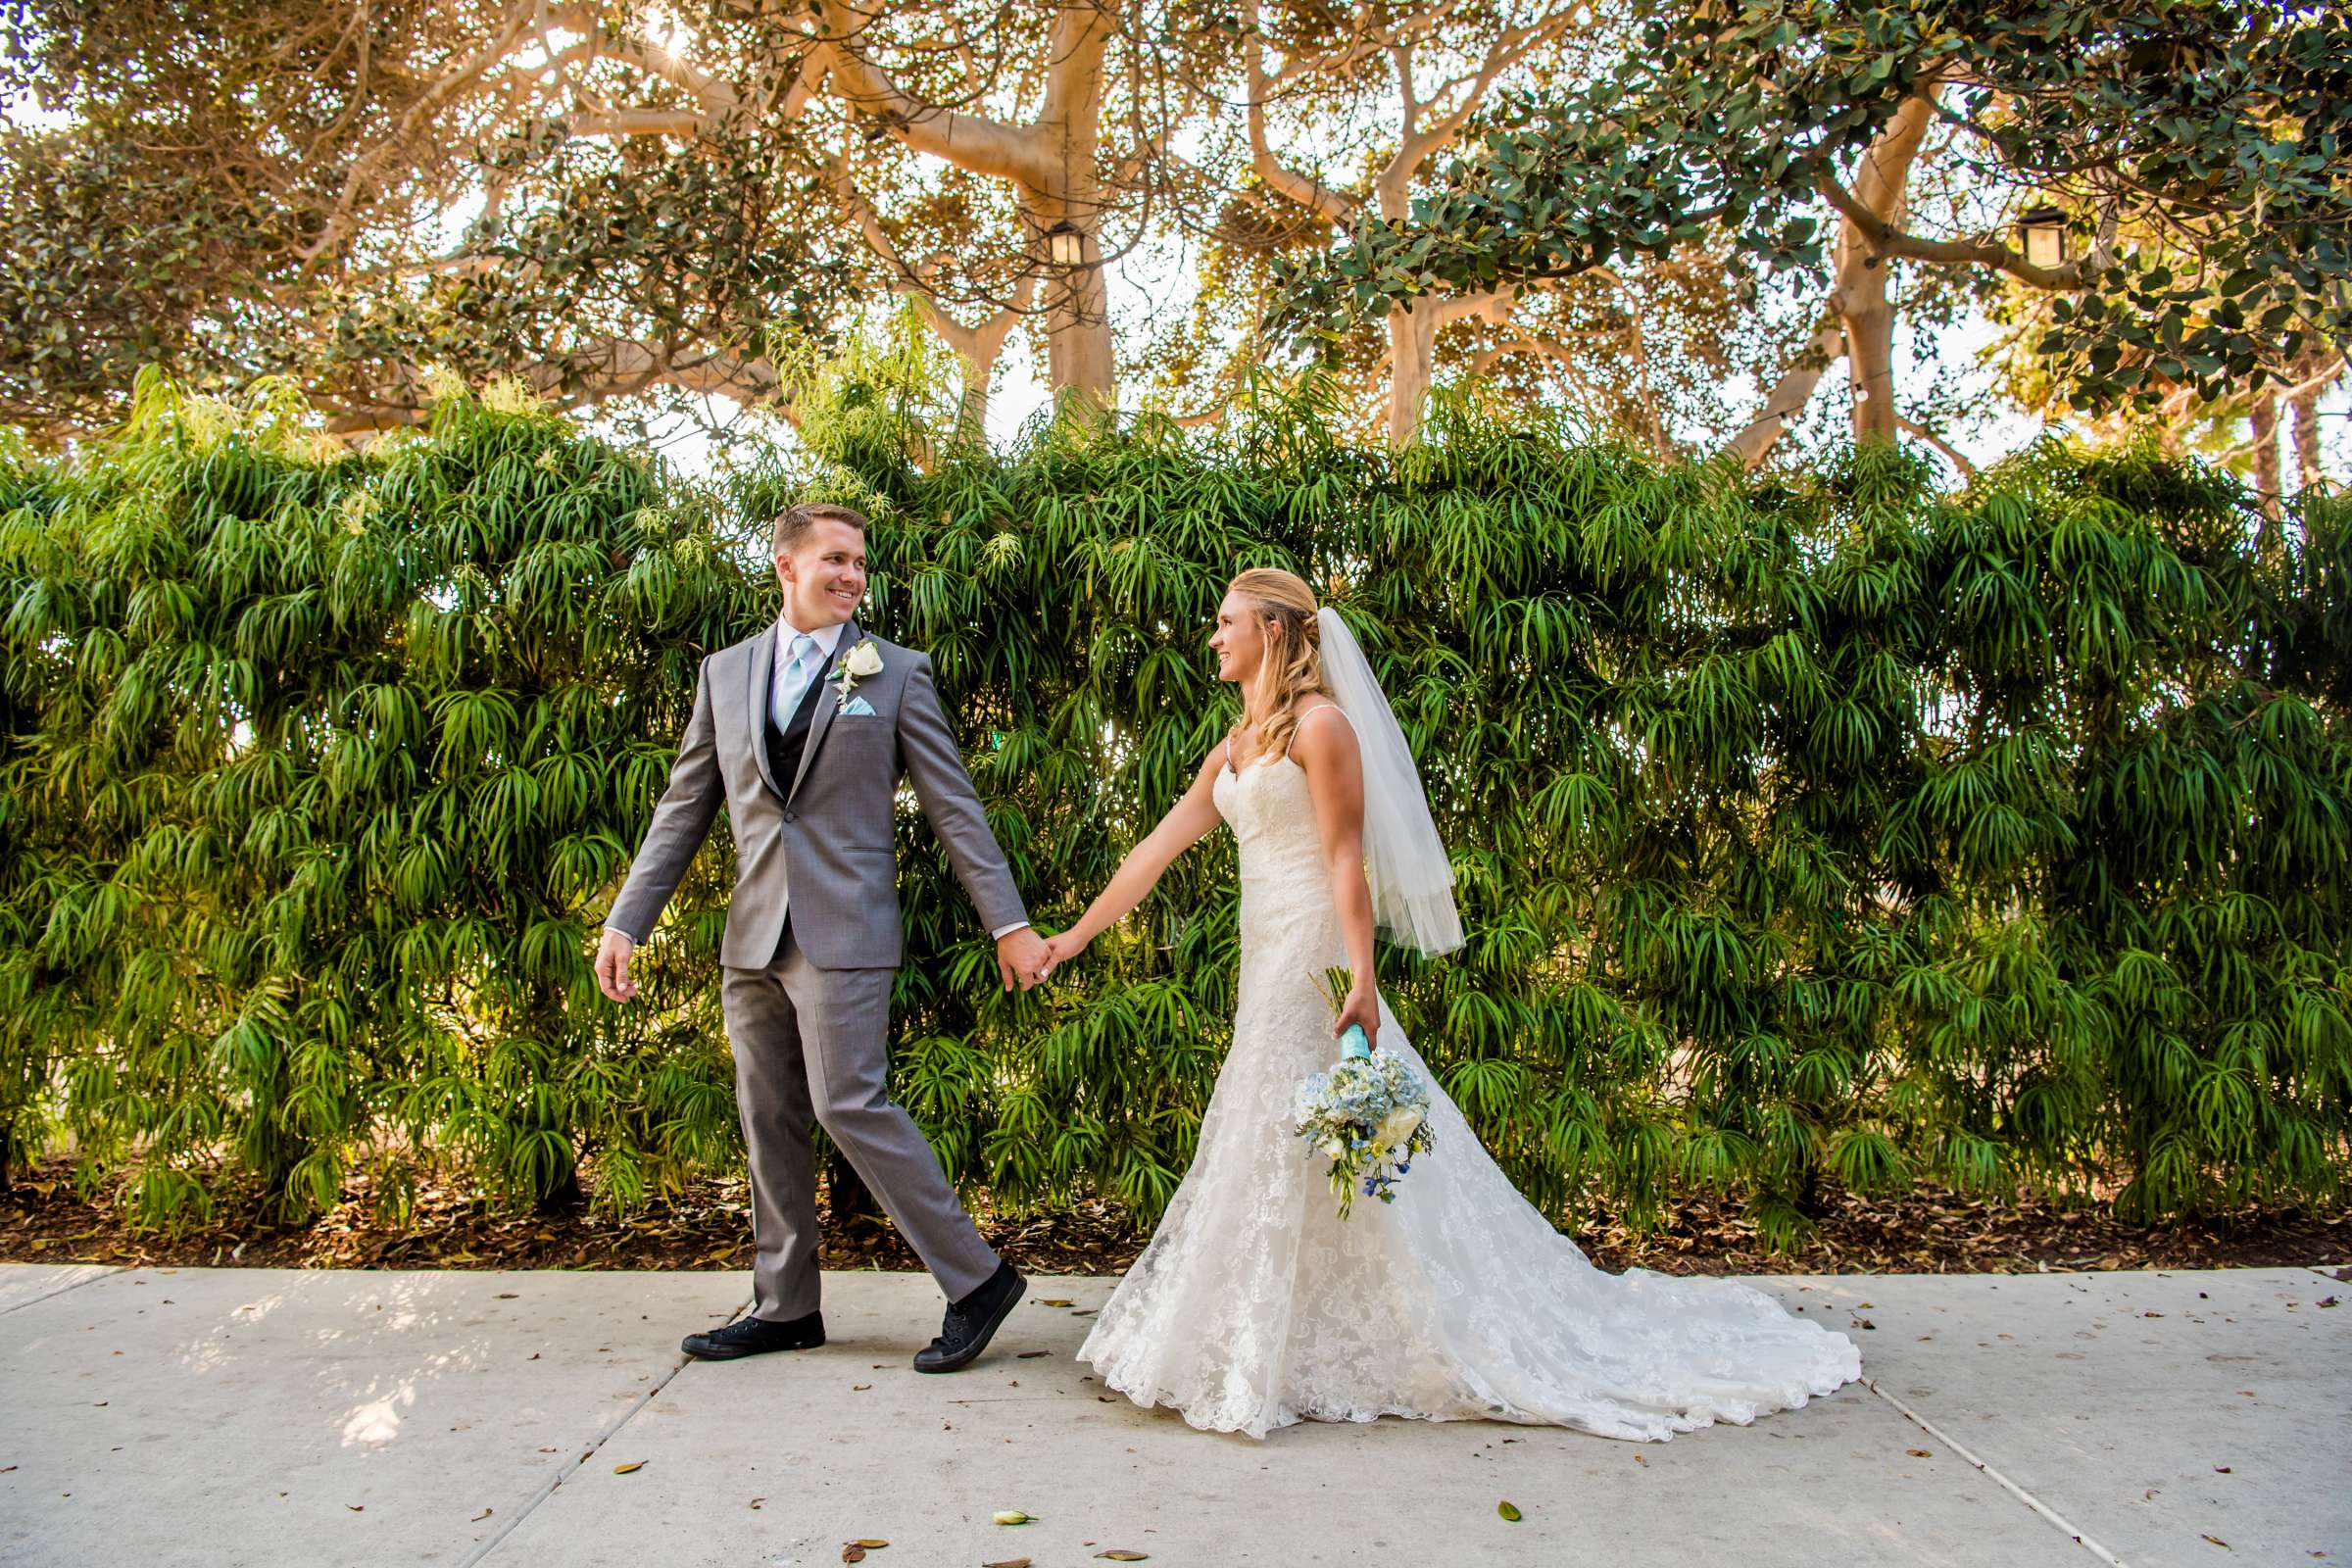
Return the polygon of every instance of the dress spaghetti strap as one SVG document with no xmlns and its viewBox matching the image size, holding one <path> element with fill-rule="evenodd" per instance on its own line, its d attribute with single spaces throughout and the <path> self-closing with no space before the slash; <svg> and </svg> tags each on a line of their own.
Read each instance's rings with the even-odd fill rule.
<svg viewBox="0 0 2352 1568">
<path fill-rule="evenodd" d="M 1309 710 L 1294 725 L 1294 730 L 1290 742 L 1286 747 L 1285 756 L 1287 760 L 1295 748 L 1297 737 L 1305 720 L 1322 711 L 1329 710 L 1336 711 L 1353 727 L 1353 723 L 1336 702 L 1328 702 Z"/>
</svg>

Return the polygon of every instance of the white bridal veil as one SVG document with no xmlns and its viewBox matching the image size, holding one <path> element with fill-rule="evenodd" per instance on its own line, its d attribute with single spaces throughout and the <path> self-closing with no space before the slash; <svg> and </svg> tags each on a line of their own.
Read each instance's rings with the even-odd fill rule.
<svg viewBox="0 0 2352 1568">
<path fill-rule="evenodd" d="M 1376 929 L 1391 942 L 1433 955 L 1457 949 L 1465 939 L 1452 893 L 1454 875 L 1432 818 L 1409 747 L 1366 658 L 1343 618 L 1327 606 L 1317 612 L 1322 668 L 1329 690 L 1356 731 L 1364 783 L 1363 842 Z"/>
</svg>

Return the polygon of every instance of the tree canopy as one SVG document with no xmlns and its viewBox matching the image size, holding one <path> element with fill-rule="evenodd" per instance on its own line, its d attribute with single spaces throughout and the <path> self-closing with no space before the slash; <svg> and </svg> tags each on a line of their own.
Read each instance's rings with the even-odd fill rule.
<svg viewBox="0 0 2352 1568">
<path fill-rule="evenodd" d="M 1922 0 L 1864 7 L 1834 0 L 1719 0 L 1684 14 L 1655 13 L 1613 74 L 1569 92 L 1516 92 L 1486 122 L 1480 141 L 1403 220 L 1366 214 L 1346 245 L 1284 265 L 1279 319 L 1331 342 L 1357 317 L 1431 296 L 1559 277 L 1716 238 L 1768 270 L 1820 270 L 1842 228 L 1870 271 L 1895 262 L 1981 271 L 2059 296 L 2033 347 L 2080 410 L 2157 400 L 2171 384 L 2218 397 L 2232 383 L 2286 379 L 2316 347 L 2341 348 L 2352 326 L 2352 26 L 2341 10 L 2230 0 L 2109 3 Z M 1901 173 L 1932 132 L 1984 174 L 1982 208 L 1950 233 L 1923 233 L 1903 221 Z M 2029 260 L 2007 230 L 2024 206 L 2057 207 L 2074 258 L 2053 266 Z M 1883 395 L 1863 433 L 1891 433 L 1891 399 Z M 1857 367 L 1866 405 L 1884 364 Z"/>
<path fill-rule="evenodd" d="M 1414 441 L 1434 390 L 1473 382 L 1500 400 L 1560 406 L 1665 458 L 1725 444 L 1760 462 L 1842 360 L 1860 435 L 1918 434 L 1967 471 L 1945 431 L 1971 411 L 1936 370 L 1940 326 L 1989 317 L 2013 332 L 2004 386 L 2029 409 L 2156 416 L 2158 432 L 2277 470 L 2280 420 L 2294 422 L 2298 477 L 2316 474 L 2316 401 L 2344 374 L 2346 24 L 2336 12 L 2225 0 L 2098 5 L 1730 0 L 1684 14 L 1638 0 L 1255 0 L 1232 9 L 1156 0 L 254 0 L 59 2 L 0 12 L 0 300 L 16 326 L 0 343 L 0 418 L 50 442 L 83 438 L 122 416 L 142 366 L 221 392 L 284 374 L 346 439 L 424 422 L 444 370 L 473 384 L 508 373 L 559 406 L 732 422 L 743 408 L 799 418 L 807 366 L 874 302 L 901 296 L 962 364 L 964 419 L 982 422 L 1007 346 L 1026 352 L 1054 391 L 1213 423 L 1291 330 L 1312 333 L 1352 433 Z M 2074 254 L 2054 265 L 2023 255 L 2012 220 L 2042 206 L 2058 211 Z"/>
</svg>

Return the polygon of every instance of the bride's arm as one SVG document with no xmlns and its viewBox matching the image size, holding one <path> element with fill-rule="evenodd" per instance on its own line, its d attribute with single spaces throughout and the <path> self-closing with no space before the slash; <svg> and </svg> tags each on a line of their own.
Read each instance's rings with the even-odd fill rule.
<svg viewBox="0 0 2352 1568">
<path fill-rule="evenodd" d="M 1361 1026 L 1369 1043 L 1377 1039 L 1379 1012 L 1373 952 L 1373 916 L 1363 860 L 1364 791 L 1361 759 L 1353 729 L 1343 713 L 1336 719 L 1318 718 L 1327 703 L 1301 714 L 1293 738 L 1292 755 L 1305 771 L 1334 906 L 1348 953 L 1352 986 L 1334 1024 L 1335 1037 L 1352 1023 Z"/>
<path fill-rule="evenodd" d="M 1094 938 L 1132 910 L 1152 890 L 1167 866 L 1222 820 L 1211 794 L 1217 771 L 1224 763 L 1225 751 L 1221 745 L 1202 762 L 1191 787 L 1152 831 L 1128 853 L 1115 873 L 1073 927 L 1047 940 L 1047 956 L 1038 973 L 1043 980 L 1056 965 L 1082 951 Z"/>
</svg>

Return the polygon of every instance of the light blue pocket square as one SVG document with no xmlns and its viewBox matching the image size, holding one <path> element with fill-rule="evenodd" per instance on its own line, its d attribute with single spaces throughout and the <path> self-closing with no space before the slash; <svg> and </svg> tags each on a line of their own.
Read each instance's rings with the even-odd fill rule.
<svg viewBox="0 0 2352 1568">
<path fill-rule="evenodd" d="M 852 696 L 841 710 L 842 716 L 875 716 L 875 710 L 867 701 L 861 697 Z"/>
</svg>

